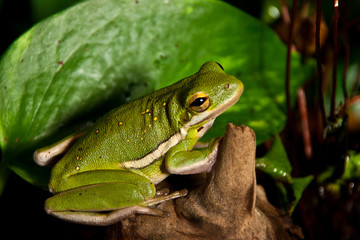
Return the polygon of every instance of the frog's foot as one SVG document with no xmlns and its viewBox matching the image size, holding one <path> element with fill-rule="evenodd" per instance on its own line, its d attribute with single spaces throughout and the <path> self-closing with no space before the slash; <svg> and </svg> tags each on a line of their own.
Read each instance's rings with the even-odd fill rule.
<svg viewBox="0 0 360 240">
<path fill-rule="evenodd" d="M 155 197 L 156 196 L 157 197 L 161 196 L 168 195 L 170 191 L 168 188 L 164 188 L 157 190 Z"/>
<path fill-rule="evenodd" d="M 203 142 L 199 141 L 195 144 L 194 149 L 197 149 L 206 148 L 210 145 L 209 144 L 208 142 Z"/>
<path fill-rule="evenodd" d="M 156 197 L 153 198 L 146 201 L 142 203 L 142 205 L 149 206 L 153 206 L 169 200 L 175 199 L 181 197 L 183 197 L 187 195 L 188 191 L 187 189 L 181 189 L 183 190 L 176 191 L 168 195 L 167 194 L 167 193 L 162 192 L 163 190 L 158 191 Z M 159 195 L 158 193 L 159 191 Z"/>
</svg>

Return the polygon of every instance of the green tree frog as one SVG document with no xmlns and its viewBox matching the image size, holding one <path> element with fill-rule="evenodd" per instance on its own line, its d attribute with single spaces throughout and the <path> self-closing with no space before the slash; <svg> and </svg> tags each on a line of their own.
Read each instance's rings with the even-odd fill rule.
<svg viewBox="0 0 360 240">
<path fill-rule="evenodd" d="M 49 184 L 49 191 L 55 194 L 46 200 L 45 207 L 47 213 L 72 222 L 95 225 L 107 225 L 121 220 L 133 214 L 141 214 L 162 215 L 163 211 L 157 208 L 151 207 L 164 201 L 186 195 L 187 190 L 177 191 L 171 194 L 165 194 L 160 191 L 156 192 L 155 185 L 163 180 L 170 174 L 193 174 L 210 170 L 214 163 L 220 138 L 214 138 L 205 146 L 199 149 L 194 148 L 196 143 L 213 124 L 215 118 L 238 101 L 243 91 L 243 83 L 233 76 L 226 74 L 220 64 L 213 62 L 207 62 L 194 74 L 160 90 L 114 109 L 101 118 L 85 133 L 75 134 L 47 147 L 37 150 L 34 154 L 34 159 L 36 163 L 43 166 L 51 164 L 56 157 L 63 156 L 52 168 Z"/>
</svg>

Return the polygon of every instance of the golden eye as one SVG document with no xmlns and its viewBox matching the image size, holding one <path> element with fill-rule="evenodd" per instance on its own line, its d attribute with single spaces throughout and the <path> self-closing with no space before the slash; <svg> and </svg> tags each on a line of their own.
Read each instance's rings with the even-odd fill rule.
<svg viewBox="0 0 360 240">
<path fill-rule="evenodd" d="M 188 100 L 189 107 L 194 111 L 197 112 L 202 112 L 208 109 L 210 105 L 210 101 L 208 95 L 202 92 L 200 92 L 195 94 Z"/>
</svg>

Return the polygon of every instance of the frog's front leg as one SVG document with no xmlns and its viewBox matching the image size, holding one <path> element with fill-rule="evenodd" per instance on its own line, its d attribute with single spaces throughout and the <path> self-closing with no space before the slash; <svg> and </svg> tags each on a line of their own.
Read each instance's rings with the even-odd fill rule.
<svg viewBox="0 0 360 240">
<path fill-rule="evenodd" d="M 83 224 L 98 225 L 108 225 L 118 221 L 136 213 L 155 215 L 163 215 L 163 211 L 159 209 L 153 209 L 148 207 L 176 197 L 184 196 L 183 192 L 176 192 L 172 194 L 155 198 L 156 190 L 152 182 L 148 179 L 142 176 L 127 171 L 115 170 L 101 170 L 93 172 L 85 172 L 70 177 L 66 180 L 66 185 L 76 187 L 62 192 L 61 192 L 46 200 L 45 207 L 46 211 L 50 214 L 65 220 Z M 85 178 L 90 180 L 90 185 L 82 186 L 77 186 L 78 182 L 83 182 Z"/>
<path fill-rule="evenodd" d="M 198 149 L 192 150 L 196 143 L 197 139 L 186 139 L 180 143 L 169 150 L 165 157 L 165 162 L 166 168 L 170 173 L 175 174 L 194 174 L 203 172 L 211 170 L 212 165 L 215 163 L 216 159 L 219 142 L 222 138 L 213 138 L 205 148 Z"/>
</svg>

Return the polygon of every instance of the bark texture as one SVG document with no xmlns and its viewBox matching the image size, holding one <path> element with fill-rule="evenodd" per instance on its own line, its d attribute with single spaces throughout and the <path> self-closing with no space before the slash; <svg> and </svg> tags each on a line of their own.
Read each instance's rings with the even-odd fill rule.
<svg viewBox="0 0 360 240">
<path fill-rule="evenodd" d="M 169 217 L 160 217 L 144 215 L 136 215 L 110 227 L 109 239 L 302 239 L 303 235 L 300 228 L 292 224 L 291 219 L 280 215 L 279 211 L 270 204 L 262 187 L 256 185 L 255 164 L 256 138 L 253 130 L 245 126 L 237 127 L 229 123 L 224 137 L 220 144 L 216 163 L 201 185 L 189 191 L 188 196 L 166 202 L 160 207 L 169 213 Z"/>
</svg>

